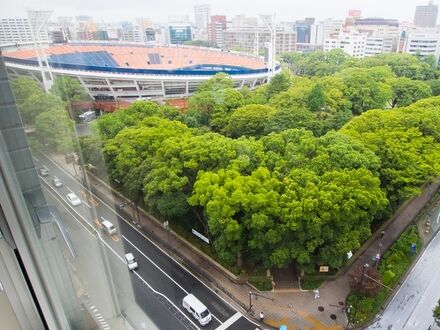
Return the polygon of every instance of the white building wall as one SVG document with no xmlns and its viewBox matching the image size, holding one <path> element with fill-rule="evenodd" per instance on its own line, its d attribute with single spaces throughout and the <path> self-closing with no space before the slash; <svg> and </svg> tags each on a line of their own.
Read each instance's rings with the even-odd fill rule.
<svg viewBox="0 0 440 330">
<path fill-rule="evenodd" d="M 33 42 L 31 27 L 28 18 L 0 18 L 0 44 L 19 43 L 26 43 Z M 47 27 L 42 30 L 39 36 L 39 41 L 43 43 L 48 43 L 49 39 Z"/>
<path fill-rule="evenodd" d="M 365 35 L 360 35 L 344 34 L 339 36 L 336 38 L 331 38 L 325 39 L 323 50 L 327 52 L 333 49 L 342 49 L 347 54 L 356 58 L 361 58 L 365 56 L 366 40 L 367 39 Z"/>
<path fill-rule="evenodd" d="M 428 34 L 410 33 L 407 38 L 404 49 L 404 53 L 415 54 L 419 54 L 423 56 L 433 55 L 437 58 L 437 62 L 439 61 L 440 53 L 440 33 L 432 34 Z"/>
</svg>

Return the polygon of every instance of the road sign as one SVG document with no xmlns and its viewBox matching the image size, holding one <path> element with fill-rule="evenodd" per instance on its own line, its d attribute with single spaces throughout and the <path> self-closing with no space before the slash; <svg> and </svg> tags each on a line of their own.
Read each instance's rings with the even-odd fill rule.
<svg viewBox="0 0 440 330">
<path fill-rule="evenodd" d="M 198 232 L 194 229 L 192 229 L 192 233 L 199 238 L 208 244 L 210 243 L 209 239 L 200 233 Z"/>
</svg>

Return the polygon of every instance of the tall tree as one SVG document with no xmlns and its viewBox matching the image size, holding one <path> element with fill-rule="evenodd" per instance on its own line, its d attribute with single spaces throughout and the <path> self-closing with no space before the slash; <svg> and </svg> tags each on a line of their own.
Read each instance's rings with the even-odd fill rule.
<svg viewBox="0 0 440 330">
<path fill-rule="evenodd" d="M 264 135 L 265 130 L 267 123 L 276 114 L 276 109 L 269 106 L 259 105 L 246 105 L 234 111 L 229 118 L 228 123 L 225 129 L 226 134 L 233 137 L 246 136 L 254 136 L 259 137 Z"/>
<path fill-rule="evenodd" d="M 291 85 L 290 78 L 290 74 L 287 72 L 282 72 L 277 74 L 276 74 L 271 80 L 268 85 L 266 91 L 266 95 L 268 99 L 272 98 L 275 95 L 287 90 L 290 86 Z"/>
<path fill-rule="evenodd" d="M 65 76 L 57 76 L 50 90 L 51 93 L 58 96 L 65 102 L 72 102 L 82 100 L 87 98 L 86 90 L 85 89 L 76 78 L 69 77 Z"/>
<path fill-rule="evenodd" d="M 351 68 L 342 71 L 340 74 L 346 87 L 344 94 L 351 103 L 352 112 L 355 116 L 367 110 L 380 108 L 384 107 L 386 103 L 391 97 L 391 90 L 388 84 L 376 81 L 371 75 L 373 71 L 359 68 Z"/>
<path fill-rule="evenodd" d="M 431 90 L 429 85 L 421 81 L 417 81 L 404 77 L 400 77 L 391 82 L 392 93 L 392 97 L 390 101 L 391 107 L 400 107 L 407 106 L 417 101 L 417 100 L 431 96 Z"/>
</svg>

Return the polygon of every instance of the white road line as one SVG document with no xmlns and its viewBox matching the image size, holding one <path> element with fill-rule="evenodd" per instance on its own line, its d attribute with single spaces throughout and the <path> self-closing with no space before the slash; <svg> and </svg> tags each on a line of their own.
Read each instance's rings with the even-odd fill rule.
<svg viewBox="0 0 440 330">
<path fill-rule="evenodd" d="M 172 278 L 163 270 L 152 260 L 147 256 L 136 246 L 129 240 L 123 235 L 120 235 L 131 245 L 141 254 L 149 261 L 161 272 L 167 277 L 174 283 L 183 291 L 187 294 L 189 294 L 189 292 L 187 291 L 179 284 Z"/>
<path fill-rule="evenodd" d="M 160 295 L 176 308 L 177 312 L 178 311 L 195 326 L 196 329 L 201 330 L 192 320 L 173 303 L 167 296 L 156 290 L 147 282 L 135 271 L 132 272 L 146 285 L 155 293 Z M 80 221 L 76 218 L 74 214 L 72 214 L 72 210 L 80 217 L 90 226 L 91 226 L 82 215 L 78 213 L 75 209 L 69 210 L 71 209 L 66 208 L 64 204 L 60 204 L 81 226 L 85 228 L 88 233 L 93 237 L 96 236 L 88 230 L 86 226 Z M 114 251 L 102 238 L 100 234 L 96 229 L 92 227 L 92 230 L 97 233 L 100 240 L 103 243 L 120 259 L 122 263 L 126 264 L 125 260 Z M 58 198 L 48 189 L 47 190 L 54 198 Z M 52 191 L 54 189 L 51 187 Z M 58 195 L 60 198 L 62 196 Z"/>
<path fill-rule="evenodd" d="M 238 312 L 235 314 L 218 327 L 217 326 L 216 330 L 224 330 L 226 329 L 236 321 L 240 318 L 241 318 L 242 314 Z"/>
<path fill-rule="evenodd" d="M 182 315 L 194 325 L 196 329 L 201 330 L 186 314 L 187 313 L 182 312 L 169 298 L 160 292 L 155 290 L 135 271 L 132 272 L 146 285 L 150 288 L 153 292 L 162 296 L 170 302 Z"/>
<path fill-rule="evenodd" d="M 121 215 L 116 212 L 113 207 L 110 206 L 104 201 L 91 191 L 89 192 L 95 196 L 95 197 L 113 213 L 118 217 L 125 221 L 129 225 L 134 229 L 143 237 L 156 247 L 160 251 L 167 256 L 177 264 L 195 279 L 198 281 L 214 294 L 221 300 L 235 311 L 238 311 L 234 306 L 222 297 L 207 285 L 199 278 L 196 276 L 189 270 L 178 261 L 174 258 L 166 251 L 164 250 L 149 238 L 143 233 L 135 226 L 133 225 Z M 75 182 L 86 190 L 89 190 L 82 185 L 79 181 L 57 163 L 51 159 L 48 155 L 40 151 L 47 159 L 67 175 L 75 181 Z M 247 320 L 254 324 L 258 327 L 259 325 L 249 318 L 246 315 L 242 314 Z"/>
<path fill-rule="evenodd" d="M 82 199 L 81 201 L 89 208 L 91 208 L 91 207 L 87 202 Z"/>
<path fill-rule="evenodd" d="M 69 186 L 66 186 L 66 187 L 71 193 L 75 193 L 74 192 L 72 189 L 71 190 Z"/>
<path fill-rule="evenodd" d="M 35 161 L 38 162 L 39 162 L 38 158 L 37 158 L 34 156 L 32 156 Z"/>
<path fill-rule="evenodd" d="M 189 292 L 187 291 L 178 283 L 162 269 L 152 260 L 147 256 L 135 245 L 130 241 L 123 235 L 120 235 L 141 254 L 149 261 L 161 272 L 167 277 L 186 294 L 189 294 Z M 221 324 L 223 323 L 211 312 L 211 315 Z"/>
</svg>

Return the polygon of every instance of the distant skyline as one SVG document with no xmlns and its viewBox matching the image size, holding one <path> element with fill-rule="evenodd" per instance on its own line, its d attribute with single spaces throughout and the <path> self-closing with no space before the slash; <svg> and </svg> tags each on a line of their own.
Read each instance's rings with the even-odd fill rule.
<svg viewBox="0 0 440 330">
<path fill-rule="evenodd" d="M 77 0 L 22 0 L 12 1 L 0 0 L 2 9 L 0 17 L 22 17 L 26 15 L 25 8 L 31 8 L 35 10 L 54 10 L 50 20 L 54 20 L 59 16 L 69 16 L 88 15 L 93 16 L 96 22 L 104 21 L 109 22 L 131 20 L 137 17 L 148 18 L 155 22 L 167 22 L 169 16 L 178 16 L 188 15 L 190 19 L 194 20 L 194 4 L 211 4 L 211 14 L 225 15 L 229 17 L 240 14 L 244 14 L 249 17 L 261 14 L 276 14 L 277 21 L 292 21 L 306 17 L 314 17 L 319 20 L 327 18 L 341 19 L 346 17 L 349 9 L 361 9 L 363 17 L 376 17 L 393 18 L 402 21 L 413 21 L 416 5 L 426 5 L 429 1 L 411 0 L 322 0 L 292 1 L 280 0 L 263 1 L 259 0 L 219 0 L 203 1 L 189 0 L 185 1 L 167 0 L 144 1 L 126 0 L 106 0 L 103 6 L 101 1 Z"/>
</svg>

